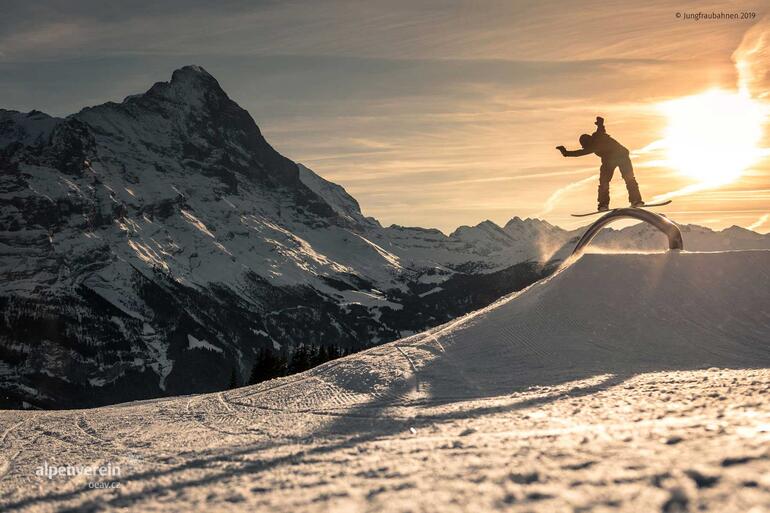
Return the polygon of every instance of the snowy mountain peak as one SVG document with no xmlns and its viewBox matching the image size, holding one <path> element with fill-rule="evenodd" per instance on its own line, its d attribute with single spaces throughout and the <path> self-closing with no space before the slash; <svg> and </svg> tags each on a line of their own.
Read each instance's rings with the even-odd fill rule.
<svg viewBox="0 0 770 513">
<path fill-rule="evenodd" d="M 148 173 L 148 162 L 154 163 L 151 167 L 167 177 L 172 173 L 187 175 L 198 173 L 219 178 L 214 190 L 233 193 L 245 184 L 270 188 L 287 187 L 300 196 L 299 201 L 310 205 L 311 209 L 328 216 L 333 211 L 299 181 L 297 164 L 276 152 L 265 140 L 251 115 L 228 97 L 215 78 L 199 66 L 187 66 L 174 71 L 170 82 L 156 82 L 146 93 L 130 96 L 121 103 L 108 102 L 102 105 L 86 108 L 69 118 L 90 126 L 103 160 L 117 162 L 134 176 Z"/>
<path fill-rule="evenodd" d="M 200 66 L 190 65 L 175 70 L 172 74 L 171 80 L 167 82 L 156 82 L 145 95 L 157 97 L 201 107 L 208 103 L 229 99 L 217 80 Z"/>
<path fill-rule="evenodd" d="M 508 232 L 515 230 L 519 227 L 536 227 L 540 229 L 549 230 L 558 229 L 546 221 L 535 218 L 529 218 L 523 219 L 517 216 L 515 216 L 505 224 L 506 225 L 502 228 Z"/>
<path fill-rule="evenodd" d="M 462 237 L 472 233 L 478 233 L 476 232 L 487 234 L 501 231 L 501 228 L 495 223 L 489 220 L 485 220 L 474 226 L 462 225 L 449 235 L 452 237 Z"/>
<path fill-rule="evenodd" d="M 12 143 L 17 143 L 30 146 L 43 144 L 47 142 L 56 126 L 63 120 L 56 118 L 37 110 L 33 110 L 27 113 L 10 110 L 0 109 L 0 149 Z"/>
<path fill-rule="evenodd" d="M 202 66 L 196 65 L 187 65 L 172 72 L 172 82 L 176 80 L 183 80 L 192 78 L 197 79 L 203 79 L 216 81 L 213 76 L 206 71 Z"/>
<path fill-rule="evenodd" d="M 737 225 L 733 225 L 723 230 L 723 232 L 727 234 L 744 235 L 753 235 L 757 233 Z"/>
</svg>

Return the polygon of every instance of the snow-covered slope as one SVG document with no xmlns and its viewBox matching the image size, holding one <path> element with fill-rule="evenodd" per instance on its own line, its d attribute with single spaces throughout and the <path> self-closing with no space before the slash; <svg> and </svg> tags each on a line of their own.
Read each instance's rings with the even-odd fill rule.
<svg viewBox="0 0 770 513">
<path fill-rule="evenodd" d="M 3 451 L 0 463 L 0 507 L 42 510 L 120 508 L 130 511 L 442 511 L 760 511 L 770 498 L 768 436 L 770 371 L 770 318 L 764 305 L 770 304 L 770 250 L 642 254 L 588 254 L 549 278 L 463 318 L 428 331 L 331 362 L 304 373 L 222 393 L 143 402 L 72 412 L 9 412 L 0 419 Z M 120 476 L 104 478 L 35 475 L 40 466 L 89 464 L 96 461 L 120 467 Z M 118 489 L 89 489 L 92 481 L 121 483 Z"/>
<path fill-rule="evenodd" d="M 367 218 L 362 215 L 358 202 L 351 196 L 340 185 L 327 181 L 302 164 L 298 164 L 299 173 L 299 177 L 303 184 L 323 199 L 337 213 L 344 218 L 357 225 L 364 226 L 380 227 L 379 223 L 373 218 Z"/>
<path fill-rule="evenodd" d="M 217 390 L 246 380 L 261 347 L 289 353 L 298 345 L 336 345 L 356 350 L 418 332 L 485 305 L 548 274 L 556 262 L 568 255 L 579 231 L 566 231 L 539 220 L 514 218 L 503 227 L 488 221 L 446 235 L 437 230 L 382 225 L 362 214 L 357 202 L 342 188 L 274 151 L 248 113 L 229 98 L 214 78 L 199 66 L 188 66 L 175 71 L 170 81 L 156 83 L 145 93 L 86 109 L 60 120 L 38 112 L 0 111 L 0 274 L 0 307 L 0 404 L 52 406 L 101 404 L 134 398 Z M 694 227 L 684 235 L 686 248 L 711 249 L 768 247 L 769 237 L 741 230 L 714 232 Z M 659 248 L 659 234 L 634 227 L 602 234 L 609 247 Z"/>
<path fill-rule="evenodd" d="M 749 367 L 770 365 L 770 318 L 764 305 L 770 305 L 770 250 L 753 251 L 640 253 L 630 254 L 588 254 L 548 278 L 455 321 L 309 372 L 340 392 L 365 392 L 352 376 L 371 376 L 366 386 L 376 391 L 359 400 L 371 403 L 377 395 L 408 392 L 413 399 L 433 400 L 501 394 L 518 387 L 552 384 L 609 372 L 619 375 L 653 370 L 706 368 L 711 366 Z M 298 402 L 305 397 L 288 386 L 276 394 L 296 397 Z M 280 397 L 258 394 L 260 401 L 281 401 Z"/>
</svg>

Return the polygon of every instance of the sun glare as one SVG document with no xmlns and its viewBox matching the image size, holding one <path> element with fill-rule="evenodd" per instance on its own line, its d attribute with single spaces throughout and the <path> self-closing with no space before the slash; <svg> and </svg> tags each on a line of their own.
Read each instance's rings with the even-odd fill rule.
<svg viewBox="0 0 770 513">
<path fill-rule="evenodd" d="M 742 93 L 714 89 L 700 94 L 660 103 L 660 110 L 666 115 L 668 123 L 662 143 L 667 153 L 668 165 L 704 187 L 714 187 L 730 183 L 738 179 L 761 155 L 759 145 L 767 112 L 765 105 Z"/>
</svg>

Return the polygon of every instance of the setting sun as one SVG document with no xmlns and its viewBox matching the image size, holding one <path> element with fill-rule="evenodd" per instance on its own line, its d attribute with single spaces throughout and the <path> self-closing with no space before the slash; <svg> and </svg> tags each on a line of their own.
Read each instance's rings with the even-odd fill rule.
<svg viewBox="0 0 770 513">
<path fill-rule="evenodd" d="M 714 187 L 733 182 L 761 156 L 759 145 L 767 112 L 766 107 L 746 94 L 715 89 L 699 94 L 668 101 L 659 105 L 661 111 L 666 115 L 668 122 L 662 144 L 667 154 L 667 162 L 670 167 L 695 180 L 698 187 Z"/>
</svg>

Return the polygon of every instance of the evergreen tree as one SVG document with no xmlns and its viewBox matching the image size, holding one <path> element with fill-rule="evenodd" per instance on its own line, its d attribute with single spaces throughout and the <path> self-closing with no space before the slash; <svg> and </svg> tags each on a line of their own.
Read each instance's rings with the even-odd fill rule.
<svg viewBox="0 0 770 513">
<path fill-rule="evenodd" d="M 269 348 L 263 348 L 259 350 L 249 380 L 249 384 L 254 384 L 278 377 L 299 373 L 332 360 L 351 354 L 357 350 L 346 350 L 342 347 L 334 344 L 323 344 L 319 345 L 303 344 L 296 347 L 289 359 L 285 354 L 277 352 Z"/>
<path fill-rule="evenodd" d="M 286 375 L 288 370 L 285 358 L 281 354 L 277 354 L 271 348 L 261 348 L 258 353 L 250 376 L 249 383 L 254 384 Z"/>
<path fill-rule="evenodd" d="M 237 388 L 238 385 L 237 380 L 237 376 L 235 367 L 233 367 L 231 373 L 228 389 L 232 389 Z"/>
<path fill-rule="evenodd" d="M 312 353 L 310 348 L 304 344 L 297 347 L 293 353 L 289 367 L 289 373 L 291 374 L 305 371 L 311 368 L 312 361 L 311 360 Z"/>
</svg>

